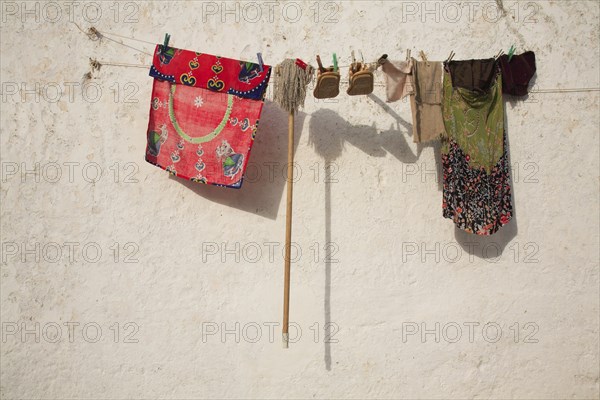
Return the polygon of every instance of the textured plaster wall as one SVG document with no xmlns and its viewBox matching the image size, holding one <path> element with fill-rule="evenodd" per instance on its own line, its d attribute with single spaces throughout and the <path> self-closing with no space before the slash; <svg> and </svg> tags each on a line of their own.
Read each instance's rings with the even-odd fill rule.
<svg viewBox="0 0 600 400">
<path fill-rule="evenodd" d="M 1 45 L 2 114 L 1 259 L 1 394 L 3 398 L 485 398 L 590 399 L 599 397 L 598 325 L 599 321 L 599 92 L 537 93 L 522 101 L 506 101 L 516 219 L 490 239 L 463 234 L 441 216 L 441 188 L 436 176 L 439 147 L 412 144 L 409 103 L 386 104 L 381 72 L 373 96 L 349 98 L 344 91 L 336 100 L 316 102 L 310 94 L 297 121 L 293 241 L 296 257 L 292 267 L 291 336 L 296 342 L 283 351 L 280 339 L 282 301 L 287 117 L 270 100 L 266 101 L 246 183 L 240 191 L 185 183 L 144 162 L 145 138 L 152 80 L 145 69 L 104 66 L 81 91 L 81 76 L 89 70 L 88 59 L 147 65 L 152 58 L 106 40 L 92 42 L 70 22 L 156 43 L 169 31 L 174 46 L 253 61 L 260 50 L 268 65 L 290 56 L 312 62 L 317 52 L 326 60 L 335 51 L 346 66 L 352 49 L 361 50 L 368 62 L 387 52 L 392 60 L 403 58 L 406 49 L 425 50 L 430 59 L 444 59 L 454 49 L 457 59 L 490 57 L 511 45 L 536 51 L 538 67 L 535 89 L 599 87 L 599 7 L 595 1 L 503 2 L 504 16 L 495 2 L 339 2 L 229 3 L 195 1 L 64 3 L 2 2 Z M 153 45 L 128 41 L 133 46 L 152 53 Z"/>
</svg>

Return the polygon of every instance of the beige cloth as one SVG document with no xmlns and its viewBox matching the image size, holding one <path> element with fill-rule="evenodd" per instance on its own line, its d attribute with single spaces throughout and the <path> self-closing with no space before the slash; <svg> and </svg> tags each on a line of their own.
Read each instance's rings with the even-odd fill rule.
<svg viewBox="0 0 600 400">
<path fill-rule="evenodd" d="M 413 69 L 414 93 L 410 96 L 413 121 L 413 141 L 416 143 L 423 143 L 439 139 L 445 130 L 442 112 L 442 63 L 433 61 L 423 62 L 412 59 Z"/>
<path fill-rule="evenodd" d="M 414 93 L 413 87 L 412 70 L 413 66 L 412 59 L 407 61 L 387 61 L 382 65 L 382 69 L 385 74 L 386 80 L 386 90 L 387 102 L 392 102 L 397 101 L 413 93 Z"/>
</svg>

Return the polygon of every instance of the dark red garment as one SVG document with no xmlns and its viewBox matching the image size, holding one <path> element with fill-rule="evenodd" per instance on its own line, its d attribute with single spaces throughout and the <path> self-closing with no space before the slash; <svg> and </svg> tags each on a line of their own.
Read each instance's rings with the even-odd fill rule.
<svg viewBox="0 0 600 400">
<path fill-rule="evenodd" d="M 502 74 L 503 86 L 503 93 L 518 96 L 524 96 L 528 94 L 529 83 L 536 72 L 536 66 L 535 53 L 531 50 L 519 55 L 514 55 L 509 62 L 508 56 L 504 55 L 499 58 L 499 61 Z"/>
</svg>

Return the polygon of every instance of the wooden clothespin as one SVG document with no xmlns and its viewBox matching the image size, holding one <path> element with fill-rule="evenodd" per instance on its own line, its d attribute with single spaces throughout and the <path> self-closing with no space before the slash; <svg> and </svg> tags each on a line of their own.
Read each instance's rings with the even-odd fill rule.
<svg viewBox="0 0 600 400">
<path fill-rule="evenodd" d="M 87 32 L 88 37 L 92 40 L 97 40 L 102 38 L 102 34 L 94 27 L 93 26 L 88 29 L 88 34 Z"/>
<path fill-rule="evenodd" d="M 383 54 L 377 61 L 378 66 L 379 65 L 382 65 L 386 63 L 388 60 L 387 61 L 388 56 L 387 54 Z"/>
<path fill-rule="evenodd" d="M 446 62 L 450 62 L 453 58 L 455 54 L 455 53 L 452 49 L 451 52 L 446 61 Z"/>
<path fill-rule="evenodd" d="M 504 54 L 503 50 L 501 49 L 494 58 L 497 59 Z"/>
<path fill-rule="evenodd" d="M 419 53 L 423 61 L 429 66 L 429 63 L 427 58 L 424 52 L 424 51 L 421 50 L 420 53 Z"/>
<path fill-rule="evenodd" d="M 409 49 L 407 49 L 406 56 L 406 61 L 409 61 L 411 56 L 411 50 Z"/>
<path fill-rule="evenodd" d="M 387 54 L 383 54 L 374 64 L 375 64 L 374 69 L 376 70 L 381 66 L 388 62 L 387 58 L 388 56 Z"/>
<path fill-rule="evenodd" d="M 356 63 L 355 52 L 353 49 L 351 52 L 351 60 L 352 58 L 351 64 L 351 68 L 350 66 L 352 73 L 358 72 L 357 71 L 358 69 Z"/>
<path fill-rule="evenodd" d="M 319 70 L 322 73 L 324 73 L 326 70 L 323 65 L 321 59 L 319 55 L 316 55 L 316 58 Z"/>
<path fill-rule="evenodd" d="M 259 67 L 260 72 L 263 72 L 263 62 L 262 55 L 259 51 L 259 53 L 257 53 L 257 56 Z"/>
</svg>

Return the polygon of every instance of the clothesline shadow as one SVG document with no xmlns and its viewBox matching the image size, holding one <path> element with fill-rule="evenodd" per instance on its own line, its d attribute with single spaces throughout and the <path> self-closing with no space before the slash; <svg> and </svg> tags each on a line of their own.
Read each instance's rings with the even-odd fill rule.
<svg viewBox="0 0 600 400">
<path fill-rule="evenodd" d="M 194 192 L 210 201 L 275 220 L 282 200 L 286 181 L 288 122 L 288 113 L 281 109 L 273 102 L 265 101 L 255 141 L 253 145 L 244 180 L 241 189 L 234 189 L 200 184 L 170 176 L 175 180 Z M 298 112 L 295 116 L 295 135 L 294 146 L 297 148 L 306 116 L 305 112 Z"/>
</svg>

